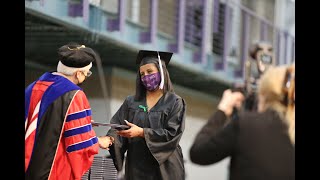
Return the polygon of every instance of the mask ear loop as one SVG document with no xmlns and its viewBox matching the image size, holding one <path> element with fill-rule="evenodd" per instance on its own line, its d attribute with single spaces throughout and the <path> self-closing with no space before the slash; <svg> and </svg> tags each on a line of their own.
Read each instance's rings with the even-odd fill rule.
<svg viewBox="0 0 320 180">
<path fill-rule="evenodd" d="M 157 52 L 158 56 L 159 63 L 160 69 L 161 81 L 159 87 L 161 89 L 163 89 L 164 83 L 164 75 L 163 71 L 162 64 L 160 57 L 159 52 Z"/>
</svg>

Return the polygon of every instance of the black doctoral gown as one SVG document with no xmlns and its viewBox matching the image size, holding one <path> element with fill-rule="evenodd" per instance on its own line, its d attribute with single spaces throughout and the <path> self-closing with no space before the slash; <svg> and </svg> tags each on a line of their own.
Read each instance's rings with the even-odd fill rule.
<svg viewBox="0 0 320 180">
<path fill-rule="evenodd" d="M 179 142 L 182 136 L 185 126 L 186 105 L 184 100 L 174 93 L 168 92 L 159 99 L 159 100 L 154 107 L 147 111 L 142 107 L 146 107 L 146 99 L 139 101 L 135 101 L 133 96 L 128 96 L 117 112 L 111 119 L 111 123 L 125 124 L 124 119 L 144 129 L 144 134 L 145 138 L 138 137 L 132 138 L 127 138 L 116 135 L 115 130 L 111 129 L 108 131 L 108 135 L 115 137 L 115 143 L 111 146 L 109 150 L 115 165 L 118 171 L 122 169 L 124 157 L 126 152 L 125 173 L 125 180 L 184 180 L 185 176 L 184 161 L 182 151 Z"/>
</svg>

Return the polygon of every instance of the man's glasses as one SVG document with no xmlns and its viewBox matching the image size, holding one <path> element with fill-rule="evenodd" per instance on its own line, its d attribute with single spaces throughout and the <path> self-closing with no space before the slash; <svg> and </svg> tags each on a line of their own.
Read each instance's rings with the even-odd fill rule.
<svg viewBox="0 0 320 180">
<path fill-rule="evenodd" d="M 92 72 L 90 71 L 87 72 L 87 77 L 90 77 L 92 74 Z"/>
<path fill-rule="evenodd" d="M 82 71 L 81 71 L 86 78 L 90 77 L 92 74 L 92 72 L 90 71 L 87 72 L 87 75 L 84 75 L 86 74 Z"/>
</svg>

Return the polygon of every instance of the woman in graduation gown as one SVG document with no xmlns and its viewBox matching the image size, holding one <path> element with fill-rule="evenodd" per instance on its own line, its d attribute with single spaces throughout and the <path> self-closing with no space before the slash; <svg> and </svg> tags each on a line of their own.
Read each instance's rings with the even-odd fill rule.
<svg viewBox="0 0 320 180">
<path fill-rule="evenodd" d="M 126 97 L 122 105 L 111 119 L 111 123 L 129 125 L 131 129 L 118 131 L 112 128 L 108 131 L 107 136 L 111 137 L 114 141 L 109 150 L 118 171 L 122 169 L 125 163 L 125 180 L 184 180 L 185 176 L 184 161 L 182 151 L 179 143 L 185 128 L 186 104 L 183 98 L 182 98 L 174 92 L 170 78 L 166 67 L 172 57 L 172 53 L 168 52 L 163 52 L 140 50 L 137 57 L 136 62 L 139 66 L 136 82 L 136 91 L 135 95 Z"/>
</svg>

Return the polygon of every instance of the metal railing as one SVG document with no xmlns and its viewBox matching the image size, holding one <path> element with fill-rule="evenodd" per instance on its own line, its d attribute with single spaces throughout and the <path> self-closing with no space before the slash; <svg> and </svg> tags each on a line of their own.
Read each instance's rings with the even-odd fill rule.
<svg viewBox="0 0 320 180">
<path fill-rule="evenodd" d="M 82 177 L 81 180 L 118 180 L 118 174 L 116 169 L 114 166 L 113 161 L 110 157 L 100 156 L 95 156 L 91 167 L 90 168 Z"/>
</svg>

